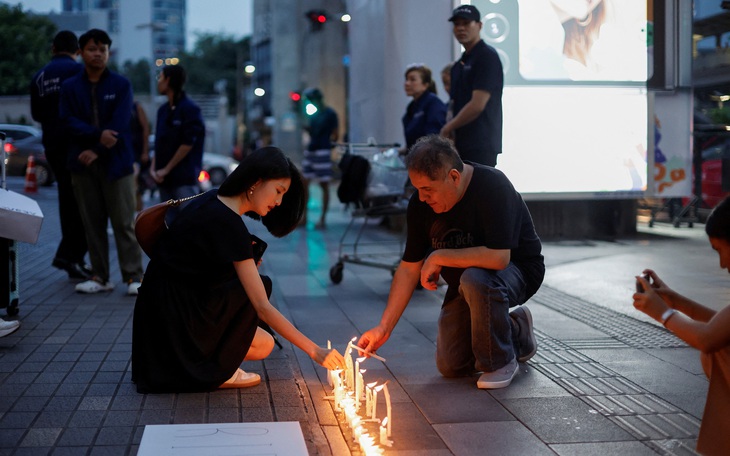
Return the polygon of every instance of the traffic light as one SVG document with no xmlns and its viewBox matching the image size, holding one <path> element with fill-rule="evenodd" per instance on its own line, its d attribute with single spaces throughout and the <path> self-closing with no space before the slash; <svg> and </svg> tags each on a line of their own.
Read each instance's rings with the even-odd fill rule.
<svg viewBox="0 0 730 456">
<path fill-rule="evenodd" d="M 309 19 L 312 31 L 320 31 L 328 19 L 328 17 L 325 11 L 320 9 L 313 9 L 315 10 L 310 10 L 305 13 L 305 16 Z"/>
<path fill-rule="evenodd" d="M 292 102 L 292 108 L 296 113 L 300 113 L 301 111 L 301 104 L 302 96 L 300 92 L 298 91 L 292 91 L 289 93 L 289 97 Z"/>
</svg>

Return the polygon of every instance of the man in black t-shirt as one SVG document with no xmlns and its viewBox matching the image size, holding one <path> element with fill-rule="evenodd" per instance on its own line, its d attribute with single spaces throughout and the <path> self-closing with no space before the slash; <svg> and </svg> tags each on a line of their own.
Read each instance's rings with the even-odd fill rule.
<svg viewBox="0 0 730 456">
<path fill-rule="evenodd" d="M 502 172 L 492 167 L 462 161 L 450 140 L 434 135 L 421 138 L 412 148 L 405 159 L 410 179 L 417 192 L 411 197 L 407 212 L 407 237 L 405 251 L 393 279 L 387 304 L 379 325 L 364 333 L 357 345 L 373 352 L 386 342 L 406 307 L 418 282 L 427 290 L 435 290 L 440 275 L 448 284 L 438 324 L 436 359 L 438 370 L 446 377 L 469 376 L 479 372 L 481 376 L 477 382 L 478 388 L 502 388 L 508 386 L 518 371 L 518 362 L 525 362 L 533 356 L 537 348 L 532 326 L 532 317 L 526 306 L 519 307 L 510 313 L 509 308 L 524 304 L 538 289 L 542 282 L 545 270 L 540 240 L 535 231 L 531 216 L 521 196 Z"/>
<path fill-rule="evenodd" d="M 461 5 L 455 9 L 450 20 L 453 24 L 453 32 L 455 37 L 465 50 L 460 59 L 453 64 L 451 71 L 450 95 L 453 102 L 453 118 L 445 124 L 440 133 L 443 136 L 453 138 L 457 149 L 462 159 L 496 167 L 497 155 L 502 152 L 502 95 L 504 80 L 502 64 L 496 50 L 480 39 L 482 25 L 480 12 L 472 5 Z"/>
</svg>

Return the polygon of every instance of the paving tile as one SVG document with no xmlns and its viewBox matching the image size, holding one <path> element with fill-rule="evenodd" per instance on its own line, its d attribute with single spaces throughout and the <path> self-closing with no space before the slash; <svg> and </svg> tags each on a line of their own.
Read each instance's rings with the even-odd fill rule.
<svg viewBox="0 0 730 456">
<path fill-rule="evenodd" d="M 34 427 L 45 428 L 52 428 L 56 427 L 61 428 L 65 427 L 72 415 L 72 411 L 60 411 L 58 410 L 52 411 L 47 408 L 40 414 L 34 423 Z"/>
<path fill-rule="evenodd" d="M 38 412 L 5 412 L 0 420 L 0 429 L 24 429 L 29 428 L 37 416 Z"/>
<path fill-rule="evenodd" d="M 11 410 L 13 412 L 37 412 L 43 410 L 45 405 L 48 400 L 46 396 L 25 396 L 18 399 L 13 406 Z"/>
<path fill-rule="evenodd" d="M 241 409 L 237 408 L 222 408 L 209 408 L 208 411 L 207 421 L 211 423 L 233 423 L 240 422 L 241 418 Z"/>
<path fill-rule="evenodd" d="M 117 446 L 95 446 L 91 448 L 90 456 L 126 456 L 128 452 L 128 447 L 125 445 L 119 445 Z"/>
<path fill-rule="evenodd" d="M 435 385 L 406 385 L 405 389 L 409 396 L 431 424 L 448 423 L 463 423 L 483 421 L 507 421 L 514 420 L 513 416 L 487 392 L 476 388 L 473 380 L 459 379 L 452 379 L 450 383 Z M 378 409 L 382 412 L 383 404 L 378 404 Z"/>
<path fill-rule="evenodd" d="M 73 415 L 69 423 L 69 427 L 90 427 L 94 428 L 99 427 L 101 423 L 105 414 L 105 411 L 95 410 L 77 410 Z"/>
<path fill-rule="evenodd" d="M 14 455 L 23 456 L 34 456 L 45 455 L 49 454 L 53 449 L 49 447 L 19 447 L 14 453 Z"/>
<path fill-rule="evenodd" d="M 509 422 L 486 422 L 470 423 L 436 424 L 434 428 L 442 438 L 453 454 L 464 456 L 481 456 L 487 454 L 497 454 L 501 456 L 518 456 L 529 455 L 533 456 L 548 455 L 554 455 L 553 451 L 522 424 L 516 421 Z"/>
<path fill-rule="evenodd" d="M 170 424 L 172 419 L 172 410 L 154 409 L 149 410 L 145 410 L 141 411 L 140 416 L 138 423 L 141 425 L 154 424 Z"/>
<path fill-rule="evenodd" d="M 550 445 L 550 448 L 560 456 L 602 456 L 612 454 L 618 455 L 621 454 L 636 456 L 655 456 L 657 453 L 642 443 L 634 441 L 628 442 L 610 442 L 588 443 L 562 444 L 558 444 Z"/>
<path fill-rule="evenodd" d="M 132 426 L 136 425 L 140 412 L 136 410 L 123 411 L 109 410 L 104 419 L 103 426 L 107 427 L 122 426 Z"/>
<path fill-rule="evenodd" d="M 206 422 L 207 409 L 203 408 L 184 408 L 180 409 L 175 409 L 173 416 L 173 424 L 188 424 Z"/>
<path fill-rule="evenodd" d="M 241 411 L 242 418 L 242 422 L 262 422 L 275 421 L 273 413 L 271 407 L 249 407 L 247 408 L 242 408 Z"/>
<path fill-rule="evenodd" d="M 68 447 L 55 447 L 50 454 L 53 456 L 84 456 L 88 453 L 89 449 L 88 447 L 76 446 L 70 446 Z"/>
<path fill-rule="evenodd" d="M 109 404 L 111 400 L 111 396 L 101 396 L 87 395 L 82 398 L 81 402 L 78 407 L 78 410 L 106 410 L 109 408 Z"/>
<path fill-rule="evenodd" d="M 29 429 L 20 446 L 23 447 L 52 447 L 55 443 L 62 431 L 62 428 L 44 428 L 34 427 Z"/>
<path fill-rule="evenodd" d="M 537 398 L 504 400 L 503 404 L 517 419 L 523 423 L 543 441 L 547 443 L 564 443 L 630 440 L 631 436 L 607 418 L 601 415 L 579 399 L 572 397 L 560 397 L 558 398 Z"/>
<path fill-rule="evenodd" d="M 58 411 L 69 411 L 76 410 L 77 405 L 81 400 L 81 396 L 60 396 L 56 396 L 51 398 L 47 404 L 44 410 L 53 412 Z"/>
<path fill-rule="evenodd" d="M 14 448 L 20 443 L 21 439 L 26 432 L 26 428 L 14 429 L 0 428 L 0 449 Z"/>
<path fill-rule="evenodd" d="M 89 428 L 77 428 L 69 427 L 64 430 L 58 442 L 58 446 L 83 447 L 91 445 L 98 431 L 97 427 Z"/>
<path fill-rule="evenodd" d="M 130 442 L 134 430 L 134 426 L 114 426 L 112 427 L 102 427 L 96 437 L 94 444 L 95 446 L 100 445 L 104 446 L 111 445 L 121 445 L 125 446 Z"/>
</svg>

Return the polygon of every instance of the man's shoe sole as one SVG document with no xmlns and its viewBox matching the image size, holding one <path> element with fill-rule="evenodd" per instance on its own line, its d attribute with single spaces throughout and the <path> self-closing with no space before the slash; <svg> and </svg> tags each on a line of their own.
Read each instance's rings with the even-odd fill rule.
<svg viewBox="0 0 730 456">
<path fill-rule="evenodd" d="M 510 385 L 519 370 L 519 366 L 517 365 L 509 379 L 498 381 L 489 382 L 485 381 L 477 380 L 477 387 L 480 389 L 497 389 L 504 388 Z"/>
</svg>

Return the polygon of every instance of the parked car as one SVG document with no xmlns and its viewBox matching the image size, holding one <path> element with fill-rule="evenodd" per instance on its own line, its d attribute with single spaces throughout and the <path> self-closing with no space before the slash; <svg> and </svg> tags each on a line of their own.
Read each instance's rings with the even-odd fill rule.
<svg viewBox="0 0 730 456">
<path fill-rule="evenodd" d="M 42 143 L 42 133 L 40 129 L 31 126 L 15 124 L 0 124 L 0 131 L 6 133 L 6 140 L 4 144 L 6 170 L 7 176 L 24 176 L 26 172 L 28 157 L 34 155 L 36 174 L 36 181 L 39 186 L 49 186 L 56 180 L 47 161 Z"/>
<path fill-rule="evenodd" d="M 212 188 L 219 187 L 232 171 L 238 166 L 239 162 L 229 156 L 207 152 L 203 154 L 203 168 L 198 178 L 202 190 L 206 191 Z"/>
</svg>

